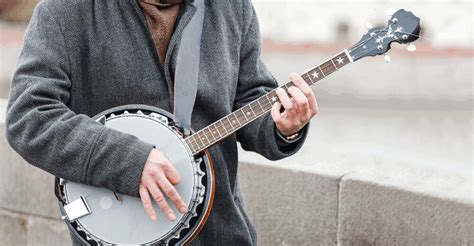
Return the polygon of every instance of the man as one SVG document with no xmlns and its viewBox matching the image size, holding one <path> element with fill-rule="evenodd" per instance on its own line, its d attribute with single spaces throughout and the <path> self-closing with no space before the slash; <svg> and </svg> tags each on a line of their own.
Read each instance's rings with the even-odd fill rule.
<svg viewBox="0 0 474 246">
<path fill-rule="evenodd" d="M 173 113 L 173 77 L 181 32 L 192 17 L 195 9 L 190 1 L 167 0 L 71 1 L 50 0 L 39 3 L 25 35 L 25 43 L 13 81 L 7 115 L 7 137 L 12 147 L 30 163 L 59 177 L 72 181 L 107 188 L 122 194 L 141 197 L 146 213 L 154 221 L 158 211 L 153 211 L 151 203 L 156 202 L 170 221 L 176 218 L 169 206 L 176 206 L 179 211 L 185 212 L 185 205 L 173 186 L 181 180 L 179 175 L 163 153 L 133 136 L 106 128 L 89 117 L 112 107 L 128 104 L 148 104 Z M 296 86 L 289 89 L 288 93 L 281 89 L 277 91 L 281 103 L 275 103 L 271 113 L 251 123 L 209 150 L 214 163 L 216 188 L 213 209 L 205 226 L 192 244 L 199 245 L 256 245 L 256 231 L 244 210 L 237 179 L 237 140 L 245 150 L 258 152 L 272 161 L 294 154 L 301 146 L 307 133 L 307 123 L 317 112 L 316 100 L 311 90 L 298 75 L 292 73 L 291 78 Z M 250 102 L 278 85 L 260 59 L 260 39 L 257 18 L 250 0 L 206 1 L 201 48 L 201 57 L 198 90 L 192 118 L 192 128 L 200 129 Z M 163 196 L 168 196 L 174 204 L 167 204 Z"/>
</svg>

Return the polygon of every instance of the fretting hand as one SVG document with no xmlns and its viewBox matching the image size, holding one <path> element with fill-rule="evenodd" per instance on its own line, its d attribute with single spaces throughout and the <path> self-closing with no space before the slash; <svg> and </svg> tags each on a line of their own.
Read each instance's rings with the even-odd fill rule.
<svg viewBox="0 0 474 246">
<path fill-rule="evenodd" d="M 312 90 L 302 77 L 295 73 L 291 73 L 290 78 L 295 86 L 288 88 L 288 93 L 281 88 L 275 89 L 280 102 L 276 102 L 272 107 L 271 114 L 278 130 L 283 136 L 288 137 L 298 133 L 309 121 L 313 117 L 318 113 L 318 105 L 314 94 Z M 281 107 L 283 106 L 284 110 L 285 111 L 281 112 Z"/>
</svg>

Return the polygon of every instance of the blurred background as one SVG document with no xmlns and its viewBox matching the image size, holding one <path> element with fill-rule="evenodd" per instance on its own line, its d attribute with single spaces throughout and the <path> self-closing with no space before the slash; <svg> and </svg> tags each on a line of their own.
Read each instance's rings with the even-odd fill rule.
<svg viewBox="0 0 474 246">
<path fill-rule="evenodd" d="M 358 41 L 370 25 L 384 27 L 388 20 L 387 12 L 403 8 L 421 17 L 422 39 L 416 41 L 417 52 L 408 52 L 405 46 L 394 44 L 390 53 L 392 62 L 386 63 L 383 57 L 366 58 L 348 66 L 327 78 L 313 88 L 319 102 L 320 112 L 312 122 L 306 145 L 295 156 L 276 162 L 270 162 L 255 154 L 241 151 L 241 184 L 249 211 L 256 224 L 263 245 L 289 245 L 304 244 L 309 245 L 316 240 L 321 245 L 419 245 L 471 245 L 473 235 L 473 133 L 472 117 L 473 79 L 473 0 L 393 0 L 387 1 L 365 0 L 253 0 L 260 21 L 263 43 L 263 59 L 276 78 L 283 84 L 291 72 L 302 72 L 317 65 Z M 24 30 L 37 0 L 0 0 L 0 120 L 4 111 L 10 82 L 22 44 Z M 313 197 L 319 213 L 307 210 L 307 203 L 299 204 L 293 195 L 299 192 L 307 192 L 307 197 Z M 0 209 L 21 215 L 34 212 L 9 207 L 8 202 L 0 202 Z M 391 193 L 384 189 L 410 194 L 407 203 L 398 204 L 403 195 Z M 271 218 L 288 212 L 298 219 Z M 280 231 L 274 227 L 275 223 L 292 225 L 287 229 Z M 282 177 L 278 182 L 264 174 L 269 172 Z M 334 186 L 319 182 L 327 178 L 334 181 Z M 8 200 L 11 192 L 2 192 L 1 198 Z M 313 176 L 303 183 L 306 174 Z M 289 204 L 293 209 L 286 208 L 282 204 Z M 267 211 L 268 206 L 278 207 Z M 3 182 L 4 187 L 13 186 Z"/>
</svg>

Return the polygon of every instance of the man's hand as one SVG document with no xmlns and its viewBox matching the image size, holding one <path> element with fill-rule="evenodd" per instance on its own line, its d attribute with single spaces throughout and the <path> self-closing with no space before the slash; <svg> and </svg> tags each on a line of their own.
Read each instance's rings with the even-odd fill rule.
<svg viewBox="0 0 474 246">
<path fill-rule="evenodd" d="M 318 107 L 315 96 L 312 90 L 302 77 L 295 73 L 291 73 L 290 77 L 294 85 L 297 85 L 289 88 L 287 93 L 281 88 L 276 89 L 276 93 L 280 101 L 275 103 L 272 108 L 271 113 L 273 119 L 278 129 L 283 136 L 288 137 L 300 131 L 318 111 Z M 284 112 L 279 111 L 283 105 Z"/>
<path fill-rule="evenodd" d="M 151 220 L 156 220 L 156 214 L 152 206 L 151 198 L 157 203 L 163 213 L 170 221 L 174 221 L 176 217 L 174 213 L 165 199 L 165 194 L 182 214 L 187 213 L 187 207 L 174 187 L 176 185 L 180 182 L 180 175 L 173 165 L 169 162 L 161 151 L 153 149 L 150 153 L 144 167 L 139 188 L 140 197 L 147 214 Z"/>
</svg>

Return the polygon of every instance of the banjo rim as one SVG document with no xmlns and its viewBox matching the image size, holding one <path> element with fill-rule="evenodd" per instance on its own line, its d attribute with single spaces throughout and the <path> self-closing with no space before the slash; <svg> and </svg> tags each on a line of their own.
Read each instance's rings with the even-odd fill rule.
<svg viewBox="0 0 474 246">
<path fill-rule="evenodd" d="M 188 245 L 199 233 L 203 228 L 211 212 L 214 199 L 215 189 L 214 176 L 214 172 L 213 163 L 208 150 L 204 150 L 205 154 L 203 156 L 207 157 L 209 169 L 209 173 L 206 173 L 206 175 L 209 175 L 207 181 L 208 179 L 208 184 L 210 185 L 209 196 L 206 196 L 206 198 L 204 202 L 205 210 L 202 215 L 198 216 L 201 218 L 198 224 L 193 226 L 197 227 L 196 228 L 191 234 L 185 237 L 183 243 L 184 245 Z"/>
<path fill-rule="evenodd" d="M 196 156 L 202 158 L 206 176 L 205 182 L 206 190 L 204 199 L 201 205 L 203 206 L 197 217 L 194 217 L 198 220 L 190 227 L 188 232 L 180 238 L 177 241 L 184 245 L 188 245 L 197 236 L 204 226 L 211 212 L 213 204 L 215 191 L 214 170 L 212 160 L 208 150 L 205 150 Z M 147 111 L 151 113 L 157 113 L 162 115 L 170 120 L 170 125 L 175 124 L 176 120 L 174 115 L 162 109 L 148 105 L 134 104 L 129 104 L 108 109 L 95 115 L 92 119 L 98 122 L 101 122 L 101 118 L 112 114 L 127 111 Z M 65 186 L 58 183 L 60 187 L 54 187 L 59 188 L 60 198 L 59 196 L 61 206 L 66 205 Z M 69 228 L 75 230 L 76 235 L 78 231 L 75 226 Z M 71 221 L 65 220 L 66 223 L 73 223 L 76 221 Z M 194 133 L 194 132 L 191 128 L 191 132 Z M 85 240 L 85 237 L 80 236 Z"/>
</svg>

